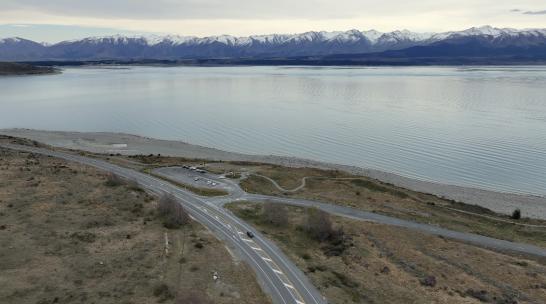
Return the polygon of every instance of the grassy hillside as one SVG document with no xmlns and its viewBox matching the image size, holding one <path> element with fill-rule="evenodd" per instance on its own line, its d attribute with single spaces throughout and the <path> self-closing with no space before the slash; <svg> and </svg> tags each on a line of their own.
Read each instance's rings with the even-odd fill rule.
<svg viewBox="0 0 546 304">
<path fill-rule="evenodd" d="M 227 206 L 235 215 L 252 224 L 261 232 L 273 240 L 297 265 L 332 304 L 383 303 L 409 303 L 413 304 L 430 303 L 468 304 L 491 303 L 503 304 L 514 303 L 546 303 L 546 265 L 541 261 L 480 248 L 467 244 L 436 236 L 428 235 L 405 229 L 368 222 L 362 222 L 330 215 L 322 215 L 316 210 L 289 206 L 260 204 L 249 202 L 235 202 Z"/>
<path fill-rule="evenodd" d="M 200 303 L 237 304 L 270 303 L 269 298 L 261 290 L 251 269 L 243 262 L 233 258 L 220 241 L 199 223 L 191 221 L 175 229 L 165 227 L 163 219 L 157 212 L 158 199 L 143 191 L 134 183 L 117 179 L 93 168 L 41 155 L 0 149 L 0 287 L 0 303 L 143 303 Z M 220 278 L 212 278 L 215 272 Z"/>
</svg>

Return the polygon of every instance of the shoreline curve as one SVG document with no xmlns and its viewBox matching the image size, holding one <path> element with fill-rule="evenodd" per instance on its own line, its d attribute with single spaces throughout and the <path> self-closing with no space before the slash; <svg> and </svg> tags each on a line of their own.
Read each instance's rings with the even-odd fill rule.
<svg viewBox="0 0 546 304">
<path fill-rule="evenodd" d="M 81 150 L 97 153 L 118 153 L 126 155 L 143 154 L 158 154 L 169 156 L 229 161 L 245 161 L 267 163 L 291 167 L 311 167 L 325 169 L 341 170 L 356 175 L 361 175 L 415 191 L 433 194 L 448 199 L 481 206 L 502 214 L 509 214 L 515 209 L 519 208 L 525 217 L 540 219 L 546 219 L 546 197 L 508 193 L 438 183 L 414 179 L 387 172 L 353 166 L 336 164 L 284 156 L 262 155 L 254 155 L 223 151 L 218 149 L 190 144 L 180 141 L 164 140 L 122 133 L 100 132 L 78 132 L 23 129 L 0 129 L 0 134 L 30 139 L 56 147 Z"/>
</svg>

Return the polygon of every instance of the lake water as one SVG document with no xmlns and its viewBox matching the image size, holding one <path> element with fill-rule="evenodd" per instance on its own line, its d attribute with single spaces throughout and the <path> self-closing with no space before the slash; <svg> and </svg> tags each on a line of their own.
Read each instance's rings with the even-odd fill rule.
<svg viewBox="0 0 546 304">
<path fill-rule="evenodd" d="M 50 76 L 0 78 L 0 128 L 19 127 L 52 130 L 124 132 L 165 139 L 171 139 L 243 153 L 285 155 L 376 169 L 420 179 L 450 184 L 518 193 L 546 195 L 546 67 L 491 67 L 331 68 L 267 67 L 133 67 L 116 69 L 74 68 L 65 70 L 63 74 Z"/>
</svg>

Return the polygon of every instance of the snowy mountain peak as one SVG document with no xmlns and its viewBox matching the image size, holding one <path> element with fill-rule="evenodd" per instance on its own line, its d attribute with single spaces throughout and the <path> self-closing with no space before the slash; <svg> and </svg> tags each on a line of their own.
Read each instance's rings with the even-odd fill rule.
<svg viewBox="0 0 546 304">
<path fill-rule="evenodd" d="M 0 44 L 9 43 L 17 43 L 21 41 L 22 40 L 24 39 L 17 37 L 10 37 L 8 38 L 0 39 Z"/>
<path fill-rule="evenodd" d="M 149 35 L 131 36 L 117 35 L 87 38 L 51 44 L 38 43 L 17 37 L 0 40 L 0 59 L 9 60 L 32 60 L 37 59 L 70 60 L 115 58 L 131 58 L 162 59 L 262 57 L 278 56 L 278 57 L 376 53 L 391 50 L 398 50 L 419 46 L 427 46 L 438 42 L 450 40 L 455 43 L 476 37 L 484 38 L 481 42 L 500 47 L 511 46 L 537 46 L 546 45 L 546 29 L 527 29 L 521 30 L 506 28 L 496 28 L 489 26 L 482 26 L 459 31 L 446 32 L 437 34 L 414 32 L 405 29 L 389 32 L 381 32 L 373 29 L 363 31 L 355 29 L 344 31 L 312 31 L 295 34 L 276 34 L 241 37 L 226 35 L 203 37 L 172 35 Z"/>
<path fill-rule="evenodd" d="M 488 36 L 497 37 L 503 35 L 542 35 L 546 34 L 546 30 L 538 30 L 534 29 L 526 30 L 519 30 L 507 28 L 496 28 L 489 26 L 482 26 L 468 29 L 461 31 L 456 31 L 440 33 L 427 33 L 413 32 L 406 29 L 383 33 L 373 29 L 364 31 L 353 29 L 346 31 L 321 31 L 319 32 L 313 31 L 297 34 L 282 34 L 256 35 L 245 37 L 239 37 L 228 35 L 222 35 L 203 37 L 171 35 L 163 36 L 158 35 L 136 36 L 126 36 L 118 35 L 99 37 L 91 37 L 79 40 L 73 40 L 61 42 L 63 44 L 79 42 L 97 44 L 101 43 L 122 44 L 135 43 L 150 46 L 155 46 L 161 44 L 177 46 L 182 45 L 204 45 L 217 43 L 229 46 L 249 46 L 259 44 L 267 45 L 274 44 L 299 43 L 317 43 L 321 42 L 354 43 L 362 40 L 366 40 L 373 45 L 389 43 L 390 44 L 401 42 L 412 43 L 418 43 L 442 40 L 451 37 L 480 36 Z"/>
<path fill-rule="evenodd" d="M 364 36 L 373 44 L 375 44 L 379 38 L 384 34 L 374 29 L 371 30 L 369 30 L 361 32 L 363 36 Z"/>
<path fill-rule="evenodd" d="M 382 37 L 385 39 L 400 41 L 404 40 L 413 41 L 423 41 L 428 39 L 432 37 L 433 34 L 429 33 L 420 33 L 412 32 L 408 30 L 404 29 L 405 30 L 399 30 L 388 33 L 383 34 Z"/>
<path fill-rule="evenodd" d="M 515 32 L 518 30 L 510 29 L 501 29 L 492 27 L 487 25 L 488 26 L 474 27 L 463 31 L 460 33 L 464 35 L 464 34 L 472 36 L 486 35 L 491 36 L 498 36 L 504 33 L 509 32 Z"/>
</svg>

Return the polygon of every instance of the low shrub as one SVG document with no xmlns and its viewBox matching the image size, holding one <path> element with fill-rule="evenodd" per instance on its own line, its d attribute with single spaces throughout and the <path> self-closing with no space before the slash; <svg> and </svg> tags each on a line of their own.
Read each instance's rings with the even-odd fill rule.
<svg viewBox="0 0 546 304">
<path fill-rule="evenodd" d="M 161 197 L 159 202 L 158 209 L 159 214 L 164 218 L 163 224 L 165 228 L 171 229 L 175 229 L 189 223 L 190 219 L 189 215 L 182 205 L 180 204 L 172 194 L 166 194 Z"/>
<path fill-rule="evenodd" d="M 403 199 L 409 197 L 409 195 L 405 192 L 387 187 L 375 182 L 370 181 L 362 179 L 353 179 L 355 180 L 351 180 L 351 183 L 356 186 L 366 188 L 371 191 L 384 193 L 388 193 L 395 196 Z"/>
<path fill-rule="evenodd" d="M 111 173 L 107 175 L 105 185 L 109 187 L 116 187 L 120 186 L 124 184 L 124 180 L 120 177 L 119 176 L 112 173 Z"/>
<path fill-rule="evenodd" d="M 131 179 L 126 182 L 127 186 L 130 190 L 141 192 L 145 191 L 142 189 L 137 181 L 133 179 Z"/>
<path fill-rule="evenodd" d="M 309 208 L 307 211 L 307 220 L 306 224 L 305 229 L 310 236 L 314 239 L 318 241 L 324 241 L 331 237 L 334 232 L 331 220 L 329 214 L 319 209 L 315 208 Z"/>
<path fill-rule="evenodd" d="M 521 219 L 521 210 L 519 209 L 515 209 L 512 213 L 511 218 L 517 220 Z"/>
<path fill-rule="evenodd" d="M 342 273 L 334 271 L 332 272 L 339 282 L 343 285 L 350 288 L 355 288 L 359 287 L 359 283 L 355 281 L 346 275 Z"/>
<path fill-rule="evenodd" d="M 288 213 L 285 207 L 279 204 L 271 203 L 265 203 L 263 207 L 262 216 L 265 221 L 269 224 L 280 227 L 287 226 L 288 224 Z"/>
<path fill-rule="evenodd" d="M 305 230 L 311 238 L 317 241 L 325 243 L 322 249 L 327 256 L 339 256 L 350 246 L 349 244 L 350 238 L 347 237 L 342 228 L 336 229 L 334 228 L 329 214 L 317 208 L 309 208 L 307 216 L 307 221 L 305 225 Z"/>
<path fill-rule="evenodd" d="M 435 287 L 437 282 L 435 276 L 430 275 L 420 280 L 421 285 L 429 287 Z"/>
<path fill-rule="evenodd" d="M 153 289 L 153 294 L 154 296 L 159 298 L 158 300 L 159 302 L 163 302 L 174 298 L 174 293 L 170 290 L 169 286 L 164 283 L 160 283 L 160 284 L 155 285 Z"/>
<path fill-rule="evenodd" d="M 182 295 L 177 298 L 175 302 L 177 304 L 211 304 L 212 302 L 208 300 L 206 295 L 205 294 L 189 293 L 191 294 Z"/>
<path fill-rule="evenodd" d="M 487 291 L 483 290 L 479 290 L 469 289 L 465 292 L 465 294 L 478 300 L 481 302 L 490 302 L 491 300 L 490 296 L 488 295 Z"/>
</svg>

